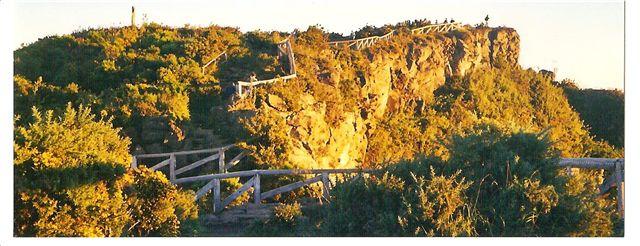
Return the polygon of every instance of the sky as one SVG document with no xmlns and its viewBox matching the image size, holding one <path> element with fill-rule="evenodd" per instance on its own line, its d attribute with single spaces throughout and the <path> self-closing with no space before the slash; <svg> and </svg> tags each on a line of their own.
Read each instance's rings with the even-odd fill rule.
<svg viewBox="0 0 640 246">
<path fill-rule="evenodd" d="M 535 1 L 444 1 L 394 0 L 390 1 L 362 0 L 300 0 L 296 1 L 274 0 L 214 1 L 194 0 L 173 1 L 159 0 L 154 1 L 142 0 L 88 1 L 68 0 L 45 1 L 41 0 L 16 1 L 14 3 L 14 48 L 31 43 L 44 36 L 67 34 L 86 28 L 107 27 L 130 25 L 130 6 L 136 6 L 137 22 L 154 22 L 180 27 L 188 24 L 192 26 L 207 26 L 211 24 L 239 27 L 241 31 L 262 30 L 292 31 L 296 28 L 305 30 L 308 26 L 319 24 L 329 31 L 347 33 L 366 25 L 382 25 L 407 20 L 424 18 L 441 21 L 448 17 L 467 25 L 481 22 L 487 14 L 490 18 L 489 26 L 505 26 L 515 28 L 520 36 L 520 64 L 525 68 L 557 70 L 556 79 L 573 78 L 581 88 L 624 89 L 624 1 L 569 1 L 565 2 Z"/>
</svg>

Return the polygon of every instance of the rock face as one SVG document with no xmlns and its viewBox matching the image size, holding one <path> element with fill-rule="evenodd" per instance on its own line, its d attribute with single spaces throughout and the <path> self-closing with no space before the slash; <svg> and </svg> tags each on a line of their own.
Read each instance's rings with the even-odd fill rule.
<svg viewBox="0 0 640 246">
<path fill-rule="evenodd" d="M 519 46 L 519 37 L 513 29 L 503 28 L 466 28 L 445 34 L 418 35 L 385 43 L 377 44 L 375 52 L 366 50 L 353 52 L 363 52 L 367 60 L 364 69 L 358 67 L 356 74 L 350 77 L 347 67 L 338 67 L 331 74 L 322 76 L 329 80 L 328 84 L 336 84 L 343 80 L 347 80 L 360 86 L 357 110 L 345 110 L 341 112 L 339 124 L 332 124 L 327 119 L 327 102 L 319 100 L 310 94 L 299 95 L 300 110 L 291 110 L 284 99 L 274 94 L 268 93 L 262 108 L 285 120 L 288 134 L 287 140 L 291 150 L 284 154 L 286 161 L 298 168 L 347 168 L 359 166 L 362 162 L 367 149 L 368 137 L 386 113 L 405 109 L 409 103 L 425 105 L 433 100 L 435 90 L 444 84 L 449 76 L 463 76 L 476 69 L 488 67 L 518 66 Z"/>
</svg>

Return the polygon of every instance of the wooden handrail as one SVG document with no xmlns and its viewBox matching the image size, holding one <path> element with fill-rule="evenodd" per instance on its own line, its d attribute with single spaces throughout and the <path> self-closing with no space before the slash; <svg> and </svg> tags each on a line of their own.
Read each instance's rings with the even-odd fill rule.
<svg viewBox="0 0 640 246">
<path fill-rule="evenodd" d="M 616 163 L 620 162 L 624 163 L 624 159 L 620 158 L 615 159 L 611 158 L 562 158 L 558 164 L 561 167 L 572 167 L 590 169 L 610 169 L 615 168 Z"/>
<path fill-rule="evenodd" d="M 214 213 L 220 212 L 229 204 L 243 193 L 249 191 L 253 186 L 253 202 L 257 205 L 261 204 L 262 200 L 312 184 L 322 182 L 321 188 L 324 199 L 329 199 L 329 189 L 332 187 L 328 177 L 331 174 L 371 173 L 384 171 L 380 169 L 280 169 L 278 170 L 251 170 L 228 173 L 204 175 L 178 179 L 174 180 L 175 184 L 202 181 L 210 181 L 203 187 L 197 191 L 195 198 L 197 200 L 213 189 L 214 197 Z M 614 187 L 618 187 L 618 209 L 620 216 L 624 217 L 624 184 L 621 171 L 623 167 L 624 159 L 592 158 L 562 158 L 558 164 L 559 167 L 568 167 L 585 168 L 589 169 L 598 168 L 610 169 L 612 162 L 616 172 L 612 176 L 615 180 L 607 179 L 602 186 Z M 304 175 L 316 175 L 307 179 L 289 184 L 264 192 L 261 191 L 260 182 L 260 177 L 264 175 Z M 220 180 L 230 178 L 238 178 L 240 177 L 253 177 L 248 181 L 239 189 L 232 194 L 221 202 L 220 195 Z"/>
<path fill-rule="evenodd" d="M 243 87 L 250 86 L 254 86 L 264 84 L 273 83 L 281 80 L 284 81 L 291 79 L 298 77 L 297 76 L 295 68 L 295 59 L 292 47 L 290 42 L 291 34 L 285 39 L 277 43 L 276 44 L 279 50 L 279 55 L 280 57 L 280 52 L 284 53 L 288 57 L 289 61 L 289 66 L 290 64 L 289 71 L 290 75 L 285 76 L 271 79 L 249 82 L 243 81 L 239 81 L 235 82 L 236 94 L 241 97 L 244 95 L 243 91 Z"/>
<path fill-rule="evenodd" d="M 426 29 L 442 27 L 452 28 L 455 27 L 459 27 L 461 23 L 455 22 L 452 23 L 447 23 L 437 24 L 427 25 L 422 27 L 411 29 L 412 34 L 417 32 L 419 33 Z"/>
<path fill-rule="evenodd" d="M 235 144 L 230 144 L 232 145 L 229 145 L 217 148 L 207 149 L 196 150 L 186 151 L 172 152 L 162 153 L 142 154 L 133 156 L 137 159 L 144 158 L 149 158 L 168 157 L 175 154 L 177 156 L 182 155 L 187 155 L 196 154 L 209 153 L 218 152 L 221 150 L 227 150 L 232 148 L 236 146 Z"/>
<path fill-rule="evenodd" d="M 252 82 L 238 81 L 235 83 L 237 95 L 241 97 L 244 95 L 243 87 L 254 86 L 262 84 L 266 84 L 273 83 L 279 81 L 286 81 L 297 77 L 297 74 L 292 74 L 282 77 L 280 77 L 266 80 L 256 81 Z"/>
<path fill-rule="evenodd" d="M 336 46 L 340 44 L 347 44 L 347 47 L 358 44 L 359 43 L 364 43 L 373 41 L 377 41 L 381 39 L 389 38 L 396 31 L 391 31 L 381 36 L 372 36 L 358 39 L 337 41 L 328 42 L 328 45 L 332 45 Z M 369 45 L 367 46 L 369 46 L 373 44 L 373 43 Z"/>
<path fill-rule="evenodd" d="M 612 174 L 603 181 L 599 188 L 600 195 L 603 195 L 613 187 L 617 187 L 617 206 L 620 217 L 624 218 L 625 205 L 624 189 L 625 191 L 624 174 L 624 158 L 562 158 L 557 166 L 567 168 L 568 173 L 571 175 L 571 168 L 594 169 L 604 169 L 612 171 Z"/>
<path fill-rule="evenodd" d="M 229 145 L 218 148 L 186 151 L 150 154 L 134 155 L 132 158 L 131 168 L 137 169 L 138 163 L 138 159 L 143 158 L 149 158 L 170 157 L 157 164 L 150 167 L 149 170 L 156 171 L 168 165 L 169 167 L 169 179 L 174 184 L 177 178 L 176 176 L 184 173 L 211 162 L 217 159 L 217 162 L 219 173 L 225 173 L 236 164 L 244 157 L 247 155 L 246 151 L 242 151 L 229 162 L 225 162 L 225 151 L 235 147 L 235 145 Z M 176 156 L 183 155 L 203 154 L 204 153 L 213 154 L 189 164 L 181 167 L 177 166 Z"/>
<path fill-rule="evenodd" d="M 328 176 L 330 174 L 369 173 L 383 171 L 378 169 L 284 169 L 281 170 L 258 170 L 240 171 L 232 173 L 227 173 L 207 175 L 185 178 L 174 180 L 174 184 L 208 180 L 210 181 L 197 191 L 195 196 L 195 200 L 200 199 L 210 191 L 213 190 L 213 212 L 216 213 L 221 211 L 228 205 L 244 193 L 249 191 L 253 187 L 253 203 L 260 206 L 262 200 L 267 199 L 279 194 L 292 191 L 299 188 L 319 182 L 322 182 L 322 190 L 323 198 L 329 200 L 329 190 L 331 186 Z M 300 175 L 303 174 L 317 174 L 312 178 L 285 185 L 262 193 L 260 181 L 261 176 L 266 175 Z M 252 177 L 239 188 L 226 198 L 222 200 L 220 197 L 220 180 L 230 178 L 238 178 L 241 177 Z"/>
<path fill-rule="evenodd" d="M 224 51 L 215 57 L 211 59 L 211 60 L 201 67 L 201 68 L 204 73 L 204 69 L 218 59 L 223 55 L 225 55 L 226 58 L 226 51 Z"/>
<path fill-rule="evenodd" d="M 236 145 L 229 145 L 218 148 L 176 152 L 137 155 L 133 157 L 132 167 L 136 168 L 138 158 L 147 158 L 170 157 L 152 167 L 154 171 L 169 164 L 169 178 L 172 184 L 179 184 L 203 181 L 209 182 L 196 192 L 195 199 L 197 200 L 213 189 L 214 193 L 214 212 L 218 212 L 251 187 L 254 187 L 254 203 L 259 204 L 261 200 L 308 185 L 322 181 L 323 197 L 328 198 L 328 191 L 330 187 L 328 175 L 332 174 L 373 173 L 385 171 L 381 169 L 285 169 L 263 170 L 249 170 L 227 173 L 228 168 L 232 167 L 240 159 L 245 156 L 247 152 L 242 152 L 226 164 L 224 160 L 224 152 Z M 620 216 L 624 218 L 624 158 L 561 158 L 556 166 L 567 169 L 571 175 L 571 168 L 594 169 L 606 169 L 614 172 L 600 186 L 600 195 L 617 186 L 617 193 L 618 209 Z M 260 192 L 260 177 L 270 175 L 318 175 L 312 178 L 283 186 L 267 192 Z M 241 177 L 253 177 L 250 181 L 245 183 L 242 187 L 229 197 L 221 201 L 220 196 L 220 180 Z M 220 173 L 179 178 L 175 176 L 213 160 L 219 158 Z M 219 153 L 212 155 L 176 170 L 176 156 L 213 152 Z"/>
<path fill-rule="evenodd" d="M 289 75 L 282 77 L 272 78 L 274 79 L 263 80 L 251 82 L 241 81 L 237 81 L 238 85 L 245 86 L 253 86 L 262 84 L 266 84 L 275 82 L 281 80 L 287 80 L 292 79 L 297 77 L 296 73 L 291 75 Z"/>
<path fill-rule="evenodd" d="M 334 41 L 328 42 L 328 46 L 338 46 L 345 43 L 347 47 L 356 46 L 356 49 L 359 49 L 369 47 L 374 44 L 379 40 L 388 39 L 396 32 L 394 30 L 381 36 L 372 36 L 358 39 Z M 429 29 L 435 29 L 441 31 L 449 31 L 460 26 L 460 24 L 456 22 L 451 23 L 435 24 L 412 29 L 411 30 L 412 34 L 418 33 L 418 34 L 423 32 L 423 30 Z M 441 28 L 442 30 L 437 29 Z"/>
<path fill-rule="evenodd" d="M 200 181 L 206 181 L 214 179 L 224 179 L 253 176 L 257 174 L 266 176 L 271 175 L 293 175 L 314 174 L 327 173 L 331 174 L 342 173 L 370 173 L 383 171 L 380 169 L 276 169 L 274 170 L 251 170 L 239 171 L 230 173 L 212 174 L 203 175 L 181 178 L 175 180 L 174 184 L 188 183 Z"/>
</svg>

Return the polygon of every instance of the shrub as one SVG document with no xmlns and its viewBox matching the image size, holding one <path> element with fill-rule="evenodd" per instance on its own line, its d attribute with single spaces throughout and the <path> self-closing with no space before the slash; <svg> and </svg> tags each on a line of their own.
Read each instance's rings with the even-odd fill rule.
<svg viewBox="0 0 640 246">
<path fill-rule="evenodd" d="M 61 118 L 55 118 L 52 111 L 48 111 L 44 117 L 35 108 L 33 114 L 34 122 L 26 127 L 16 126 L 14 170 L 14 235 L 19 236 L 119 236 L 128 235 L 143 236 L 150 235 L 167 236 L 178 235 L 179 222 L 196 219 L 197 210 L 192 200 L 193 195 L 179 191 L 159 172 L 152 172 L 144 168 L 137 170 L 126 170 L 130 157 L 128 153 L 129 139 L 120 137 L 118 129 L 114 129 L 109 120 L 96 120 L 90 109 L 80 106 L 78 111 L 69 105 Z"/>
<path fill-rule="evenodd" d="M 325 209 L 326 217 L 322 224 L 323 232 L 329 235 L 350 236 L 467 236 L 476 235 L 473 228 L 474 223 L 465 193 L 470 183 L 460 178 L 458 174 L 447 177 L 435 174 L 433 168 L 428 172 L 421 172 L 425 167 L 420 161 L 411 165 L 417 169 L 410 170 L 407 177 L 403 173 L 392 170 L 379 178 L 358 179 L 339 184 L 332 191 L 331 201 Z"/>
<path fill-rule="evenodd" d="M 299 203 L 295 202 L 290 204 L 280 204 L 275 207 L 273 213 L 273 217 L 265 221 L 257 221 L 252 224 L 245 230 L 244 234 L 248 236 L 313 236 L 317 229 L 307 218 L 303 216 L 303 212 Z"/>
<path fill-rule="evenodd" d="M 180 234 L 180 221 L 196 220 L 198 214 L 197 207 L 193 201 L 195 195 L 192 191 L 188 192 L 180 191 L 166 179 L 166 177 L 160 172 L 155 172 L 150 170 L 145 167 L 141 167 L 137 170 L 132 170 L 122 177 L 118 182 L 117 187 L 124 193 L 130 216 L 130 226 L 126 234 L 132 236 L 176 236 Z"/>
<path fill-rule="evenodd" d="M 21 236 L 119 236 L 128 220 L 124 199 L 121 191 L 112 189 L 114 181 L 123 173 L 129 160 L 128 148 L 129 140 L 119 136 L 118 130 L 113 128 L 109 120 L 96 120 L 90 113 L 90 109 L 81 107 L 77 110 L 68 105 L 62 118 L 54 118 L 52 111 L 48 111 L 44 117 L 35 108 L 33 114 L 34 122 L 27 127 L 16 127 L 14 171 L 15 183 L 14 189 L 15 205 L 14 234 Z"/>
<path fill-rule="evenodd" d="M 17 191 L 14 200 L 14 236 L 75 236 L 90 237 L 121 236 L 129 221 L 126 204 L 120 191 L 111 191 L 103 181 L 92 184 L 88 184 L 77 187 L 68 188 L 61 191 L 55 192 L 42 189 L 31 189 Z"/>
<path fill-rule="evenodd" d="M 449 146 L 450 158 L 445 161 L 433 157 L 423 158 L 388 166 L 385 174 L 341 182 L 332 190 L 330 203 L 323 208 L 323 217 L 317 222 L 321 224 L 320 235 L 345 236 L 597 236 L 609 236 L 618 234 L 620 222 L 615 213 L 615 199 L 597 196 L 598 186 L 602 181 L 603 171 L 581 171 L 568 177 L 564 169 L 557 168 L 558 150 L 554 149 L 545 133 L 529 133 L 489 124 L 475 126 L 464 135 L 455 136 Z"/>
<path fill-rule="evenodd" d="M 274 216 L 278 221 L 292 225 L 294 225 L 296 219 L 302 215 L 300 204 L 296 202 L 297 203 L 289 204 L 283 204 L 279 205 L 274 208 Z"/>
<path fill-rule="evenodd" d="M 553 149 L 547 135 L 510 130 L 490 125 L 481 125 L 466 137 L 456 136 L 452 142 L 451 157 L 445 169 L 450 173 L 461 171 L 462 176 L 475 182 L 467 191 L 467 195 L 476 199 L 472 206 L 477 209 L 479 222 L 476 229 L 480 235 L 493 236 L 573 236 L 578 235 L 601 236 L 609 236 L 613 233 L 612 225 L 615 221 L 613 207 L 601 198 L 597 198 L 597 186 L 603 174 L 589 171 L 569 177 L 556 164 L 558 160 L 558 151 Z"/>
<path fill-rule="evenodd" d="M 618 148 L 624 147 L 624 92 L 617 90 L 581 89 L 576 86 L 572 80 L 563 80 L 559 85 L 563 90 L 571 106 L 580 114 L 580 118 L 584 121 L 585 126 L 588 126 L 590 133 L 600 140 L 604 140 L 608 143 Z"/>
</svg>

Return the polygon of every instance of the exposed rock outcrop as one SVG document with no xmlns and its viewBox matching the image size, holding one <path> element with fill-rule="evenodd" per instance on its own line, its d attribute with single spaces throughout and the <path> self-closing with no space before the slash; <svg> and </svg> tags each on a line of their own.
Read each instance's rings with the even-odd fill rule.
<svg viewBox="0 0 640 246">
<path fill-rule="evenodd" d="M 284 99 L 275 94 L 268 93 L 260 109 L 285 119 L 288 135 L 287 141 L 291 150 L 283 154 L 288 162 L 299 168 L 345 168 L 359 166 L 362 162 L 367 149 L 369 135 L 375 129 L 377 124 L 387 113 L 405 109 L 408 104 L 419 102 L 423 105 L 430 103 L 434 97 L 434 91 L 445 83 L 450 76 L 463 76 L 476 69 L 492 66 L 518 66 L 519 44 L 519 37 L 513 29 L 503 28 L 465 28 L 445 34 L 434 34 L 410 36 L 376 44 L 368 50 L 349 52 L 363 52 L 366 58 L 365 69 L 355 69 L 345 66 L 337 66 L 331 74 L 323 74 L 317 81 L 334 85 L 345 79 L 359 86 L 358 108 L 354 110 L 344 110 L 340 112 L 338 124 L 331 122 L 326 118 L 329 112 L 327 101 L 318 100 L 312 94 L 302 94 L 296 99 L 300 109 L 292 110 Z M 245 102 L 238 102 L 237 104 L 252 105 Z"/>
</svg>

